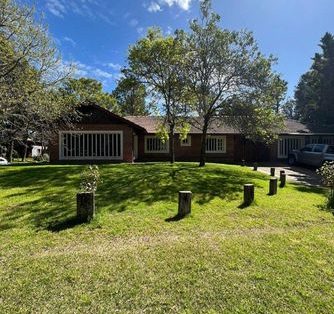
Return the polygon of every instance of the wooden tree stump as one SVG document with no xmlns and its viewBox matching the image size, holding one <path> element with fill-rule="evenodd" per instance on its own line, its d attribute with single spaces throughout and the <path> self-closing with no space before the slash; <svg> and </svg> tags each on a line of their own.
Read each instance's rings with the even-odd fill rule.
<svg viewBox="0 0 334 314">
<path fill-rule="evenodd" d="M 178 211 L 178 216 L 183 217 L 191 213 L 191 202 L 192 192 L 190 191 L 179 191 Z"/>
<path fill-rule="evenodd" d="M 248 206 L 254 201 L 254 185 L 252 184 L 245 184 L 244 187 L 244 200 L 243 205 Z"/>
<path fill-rule="evenodd" d="M 77 193 L 77 217 L 78 221 L 83 222 L 88 222 L 94 218 L 95 212 L 95 194 L 92 192 L 79 192 L 81 193 Z"/>
<path fill-rule="evenodd" d="M 283 173 L 281 173 L 280 176 L 280 187 L 285 187 L 286 183 L 286 176 L 285 172 Z"/>
<path fill-rule="evenodd" d="M 278 179 L 276 178 L 270 178 L 269 191 L 269 195 L 276 195 L 277 193 L 277 187 Z"/>
<path fill-rule="evenodd" d="M 273 167 L 271 168 L 270 169 L 270 175 L 274 177 L 275 175 L 275 168 Z"/>
</svg>

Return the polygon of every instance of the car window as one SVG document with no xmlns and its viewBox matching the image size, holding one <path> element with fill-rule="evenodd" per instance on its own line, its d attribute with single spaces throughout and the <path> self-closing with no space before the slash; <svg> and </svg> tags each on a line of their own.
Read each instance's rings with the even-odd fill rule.
<svg viewBox="0 0 334 314">
<path fill-rule="evenodd" d="M 325 145 L 323 144 L 317 144 L 316 146 L 315 144 L 314 151 L 315 152 L 319 152 L 319 153 L 323 152 Z"/>
<path fill-rule="evenodd" d="M 306 146 L 300 150 L 303 152 L 311 152 L 313 148 L 313 145 L 308 145 Z"/>
<path fill-rule="evenodd" d="M 327 153 L 332 154 L 334 154 L 334 146 L 328 146 L 327 151 Z"/>
</svg>

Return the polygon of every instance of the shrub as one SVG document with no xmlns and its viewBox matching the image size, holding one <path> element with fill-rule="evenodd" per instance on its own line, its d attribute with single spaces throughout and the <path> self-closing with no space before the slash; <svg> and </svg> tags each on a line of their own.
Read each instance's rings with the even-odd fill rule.
<svg viewBox="0 0 334 314">
<path fill-rule="evenodd" d="M 46 153 L 44 153 L 42 157 L 42 160 L 46 162 L 49 162 L 49 158 L 50 159 L 48 154 Z"/>
<path fill-rule="evenodd" d="M 100 181 L 100 174 L 99 169 L 97 165 L 89 165 L 81 174 L 80 191 L 85 192 L 95 192 Z"/>
<path fill-rule="evenodd" d="M 334 161 L 330 162 L 325 162 L 323 166 L 319 169 L 317 171 L 318 174 L 322 176 L 322 181 L 326 187 L 327 186 L 330 189 L 328 197 L 328 201 L 327 205 L 329 209 L 334 209 Z"/>
</svg>

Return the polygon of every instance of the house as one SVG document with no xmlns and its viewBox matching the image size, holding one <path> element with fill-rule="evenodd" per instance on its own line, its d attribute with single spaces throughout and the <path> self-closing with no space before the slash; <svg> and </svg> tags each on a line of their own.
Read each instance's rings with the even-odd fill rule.
<svg viewBox="0 0 334 314">
<path fill-rule="evenodd" d="M 49 145 L 50 162 L 67 162 L 78 161 L 95 162 L 99 161 L 122 162 L 145 161 L 164 161 L 169 160 L 169 142 L 163 142 L 155 134 L 160 121 L 160 117 L 146 116 L 137 116 L 121 117 L 95 104 L 80 106 L 81 118 L 72 129 L 59 130 L 58 135 Z M 321 143 L 334 144 L 334 130 L 321 130 L 315 131 L 294 120 L 286 120 L 284 129 L 279 136 L 278 141 L 269 146 L 259 143 L 254 143 L 246 139 L 236 130 L 226 125 L 214 123 L 208 131 L 208 136 L 206 145 L 208 162 L 238 162 L 244 159 L 248 161 L 267 161 L 287 158 L 290 151 L 301 147 L 309 143 Z M 201 132 L 200 127 L 192 126 L 186 140 L 181 140 L 179 134 L 175 134 L 175 157 L 177 161 L 198 161 L 200 154 Z"/>
</svg>

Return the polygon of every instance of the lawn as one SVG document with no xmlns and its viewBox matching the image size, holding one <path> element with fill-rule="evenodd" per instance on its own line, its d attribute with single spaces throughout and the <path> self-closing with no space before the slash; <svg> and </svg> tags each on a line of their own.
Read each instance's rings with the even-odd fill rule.
<svg viewBox="0 0 334 314">
<path fill-rule="evenodd" d="M 240 166 L 210 164 L 202 169 L 191 163 L 171 164 L 101 165 L 102 182 L 96 196 L 98 214 L 91 224 L 77 224 L 75 220 L 75 196 L 83 166 L 72 165 L 64 166 L 37 165 L 0 168 L 0 313 L 333 313 L 334 304 L 334 216 L 320 209 L 326 198 L 322 189 L 290 184 L 275 196 L 268 196 L 268 177 Z M 193 208 L 190 216 L 178 221 L 167 222 L 177 212 L 177 194 L 178 190 L 191 190 L 193 194 Z M 244 183 L 255 183 L 255 204 L 244 209 L 242 205 L 242 189 Z"/>
</svg>

